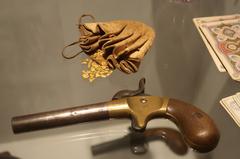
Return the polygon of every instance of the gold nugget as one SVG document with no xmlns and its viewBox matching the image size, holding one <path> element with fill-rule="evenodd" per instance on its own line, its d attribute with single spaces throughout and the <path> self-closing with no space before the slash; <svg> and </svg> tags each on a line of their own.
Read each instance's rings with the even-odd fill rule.
<svg viewBox="0 0 240 159">
<path fill-rule="evenodd" d="M 88 70 L 83 70 L 82 73 L 82 78 L 87 79 L 91 82 L 95 80 L 95 79 L 100 77 L 103 78 L 107 77 L 112 74 L 113 71 L 111 69 L 110 70 L 108 66 L 104 65 L 100 65 L 96 62 L 91 59 L 84 59 L 81 63 L 85 65 L 87 65 Z"/>
</svg>

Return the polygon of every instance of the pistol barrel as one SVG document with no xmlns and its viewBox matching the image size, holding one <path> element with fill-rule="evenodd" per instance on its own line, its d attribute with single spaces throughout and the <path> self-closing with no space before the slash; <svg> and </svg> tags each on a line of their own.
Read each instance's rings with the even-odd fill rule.
<svg viewBox="0 0 240 159">
<path fill-rule="evenodd" d="M 64 109 L 40 113 L 14 117 L 12 119 L 12 128 L 14 133 L 20 133 L 37 130 L 52 128 L 62 126 L 75 124 L 84 122 L 100 120 L 105 120 L 109 119 L 109 116 L 107 108 L 105 101 L 104 103 L 93 104 L 84 106 L 80 106 L 71 108 Z"/>
</svg>

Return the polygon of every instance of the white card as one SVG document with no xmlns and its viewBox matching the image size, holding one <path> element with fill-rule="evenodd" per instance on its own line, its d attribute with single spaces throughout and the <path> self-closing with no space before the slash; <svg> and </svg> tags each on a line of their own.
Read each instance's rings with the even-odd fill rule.
<svg viewBox="0 0 240 159">
<path fill-rule="evenodd" d="M 222 63 L 228 72 L 231 77 L 235 80 L 240 81 L 240 33 L 237 32 L 240 32 L 240 18 L 238 19 L 231 20 L 212 22 L 206 23 L 200 27 L 200 28 L 204 34 L 215 53 Z M 226 31 L 234 37 L 230 37 L 230 35 L 224 35 L 227 34 Z"/>
<path fill-rule="evenodd" d="M 238 94 L 235 94 L 233 98 L 234 98 L 234 99 L 240 107 L 240 93 L 236 93 Z"/>
<path fill-rule="evenodd" d="M 220 102 L 221 104 L 232 118 L 239 127 L 240 127 L 240 107 L 236 102 L 233 97 L 234 96 L 230 96 L 230 97 L 223 98 Z"/>
<path fill-rule="evenodd" d="M 193 20 L 196 27 L 199 33 L 202 38 L 203 41 L 209 52 L 209 53 L 211 56 L 215 64 L 220 72 L 226 72 L 226 70 L 223 65 L 219 58 L 218 57 L 215 53 L 213 49 L 206 38 L 203 32 L 201 31 L 200 26 L 201 24 L 199 19 L 198 18 L 194 18 Z"/>
<path fill-rule="evenodd" d="M 232 79 L 239 81 L 240 81 L 240 14 L 235 14 L 233 15 L 218 16 L 212 17 L 208 17 L 194 18 L 193 20 L 205 44 L 208 49 L 211 56 L 212 56 L 213 60 L 217 67 L 220 72 L 223 72 L 227 70 Z"/>
<path fill-rule="evenodd" d="M 205 36 L 200 27 L 201 26 L 206 23 L 219 21 L 220 20 L 231 20 L 235 18 L 240 16 L 240 14 L 234 14 L 232 15 L 217 16 L 205 17 L 193 18 L 193 21 L 201 36 L 214 62 L 220 72 L 226 72 L 226 70 L 219 58 L 216 54 L 214 50 Z"/>
</svg>

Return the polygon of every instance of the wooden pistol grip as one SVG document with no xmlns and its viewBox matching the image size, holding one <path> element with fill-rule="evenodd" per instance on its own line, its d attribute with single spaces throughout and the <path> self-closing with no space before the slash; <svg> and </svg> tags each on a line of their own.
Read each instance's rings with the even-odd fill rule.
<svg viewBox="0 0 240 159">
<path fill-rule="evenodd" d="M 194 106 L 176 99 L 169 99 L 169 101 L 166 114 L 167 118 L 174 122 L 178 126 L 182 133 L 185 140 L 188 144 L 191 147 L 196 150 L 200 152 L 208 152 L 212 150 L 217 146 L 220 136 L 219 132 L 216 126 L 211 118 L 205 113 Z"/>
</svg>

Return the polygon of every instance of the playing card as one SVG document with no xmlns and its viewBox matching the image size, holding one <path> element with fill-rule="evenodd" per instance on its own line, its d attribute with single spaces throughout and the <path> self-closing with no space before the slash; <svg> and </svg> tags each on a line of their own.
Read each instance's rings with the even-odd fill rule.
<svg viewBox="0 0 240 159">
<path fill-rule="evenodd" d="M 232 118 L 239 127 L 240 127 L 240 107 L 236 102 L 233 97 L 234 96 L 230 96 L 230 97 L 223 98 L 220 102 L 221 104 Z"/>
<path fill-rule="evenodd" d="M 200 34 L 210 54 L 215 64 L 220 72 L 226 72 L 226 70 L 224 66 L 217 55 L 216 54 L 214 50 L 205 36 L 200 27 L 201 26 L 205 23 L 213 22 L 221 20 L 231 20 L 239 16 L 239 14 L 234 14 L 232 15 L 219 16 L 205 17 L 195 18 L 193 19 L 194 23 Z"/>
<path fill-rule="evenodd" d="M 231 77 L 235 80 L 236 80 L 240 81 L 240 17 L 237 17 L 237 18 L 229 20 L 219 21 L 217 21 L 205 23 L 201 26 L 200 27 L 201 30 L 204 34 L 206 38 L 209 42 L 215 53 L 222 63 L 227 70 Z"/>
<path fill-rule="evenodd" d="M 206 38 L 204 34 L 200 28 L 200 27 L 202 24 L 200 18 L 194 18 L 193 20 L 196 27 L 199 33 L 202 38 L 203 41 L 209 52 L 209 53 L 211 56 L 215 64 L 220 72 L 226 72 L 226 70 L 223 65 L 219 58 L 218 57 L 215 53 L 213 49 Z"/>
<path fill-rule="evenodd" d="M 233 97 L 237 104 L 240 106 L 240 93 L 236 93 Z"/>
<path fill-rule="evenodd" d="M 220 72 L 224 72 L 224 68 L 227 68 L 226 69 L 230 75 L 234 80 L 240 81 L 240 16 L 239 14 L 235 14 L 233 15 L 220 16 L 214 17 L 194 18 L 194 22 L 200 34 L 212 57 Z"/>
<path fill-rule="evenodd" d="M 206 17 L 193 18 L 196 19 L 199 23 L 204 24 L 202 23 L 214 22 L 218 21 L 231 20 L 236 18 L 240 16 L 240 14 L 233 14 L 231 15 L 216 16 Z"/>
</svg>

